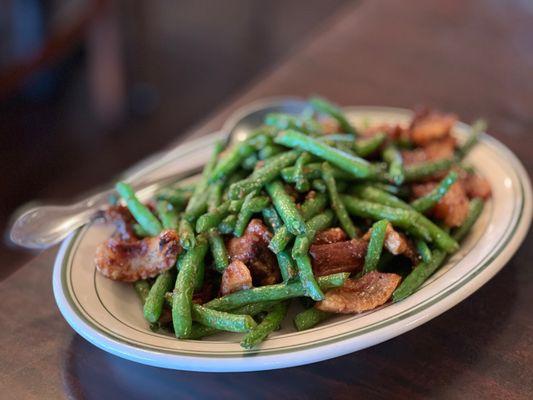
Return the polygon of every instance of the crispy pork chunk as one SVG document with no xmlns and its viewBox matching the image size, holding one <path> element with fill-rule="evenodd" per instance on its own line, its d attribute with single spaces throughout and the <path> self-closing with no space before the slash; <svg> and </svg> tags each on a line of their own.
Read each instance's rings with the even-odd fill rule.
<svg viewBox="0 0 533 400">
<path fill-rule="evenodd" d="M 268 248 L 272 235 L 260 219 L 252 219 L 241 237 L 233 237 L 227 243 L 228 253 L 232 262 L 238 260 L 244 263 L 250 271 L 252 276 L 254 285 L 259 286 L 277 283 L 280 279 L 280 273 L 276 258 L 275 256 Z"/>
<path fill-rule="evenodd" d="M 424 147 L 417 148 L 413 150 L 404 150 L 401 152 L 404 162 L 407 166 L 428 161 L 435 161 L 445 159 L 453 159 L 456 143 L 455 139 L 451 137 L 448 137 L 444 139 L 430 143 Z"/>
<path fill-rule="evenodd" d="M 364 275 L 358 279 L 348 279 L 342 287 L 332 289 L 326 292 L 324 300 L 316 303 L 315 307 L 320 310 L 335 313 L 359 313 L 371 310 L 382 305 L 387 302 L 400 282 L 401 278 L 399 275 L 391 273 L 382 273 L 374 271 Z"/>
<path fill-rule="evenodd" d="M 491 188 L 489 182 L 483 177 L 477 174 L 473 173 L 474 174 L 468 174 L 465 178 L 460 181 L 468 197 L 471 198 L 479 197 L 485 200 L 491 196 Z"/>
<path fill-rule="evenodd" d="M 450 187 L 448 191 L 432 210 L 434 217 L 443 221 L 446 226 L 455 227 L 462 225 L 468 214 L 469 204 L 468 198 L 460 182 L 456 182 Z M 412 190 L 415 197 L 421 197 L 428 193 L 436 187 L 437 183 L 429 183 L 413 185 Z"/>
<path fill-rule="evenodd" d="M 125 240 L 129 240 L 136 239 L 136 236 L 133 230 L 133 225 L 135 222 L 134 218 L 126 206 L 118 205 L 116 206 L 112 206 L 103 211 L 101 215 L 105 219 L 106 223 L 113 224 L 116 228 L 116 234 L 120 239 Z"/>
<path fill-rule="evenodd" d="M 318 276 L 328 275 L 333 273 L 344 272 L 352 272 L 360 270 L 364 263 L 364 259 L 367 249 L 367 241 L 360 239 L 352 239 L 352 240 L 326 244 L 314 244 L 310 246 L 310 252 L 314 274 Z"/>
<path fill-rule="evenodd" d="M 95 263 L 97 270 L 105 276 L 111 279 L 129 282 L 133 282 L 137 280 L 153 277 L 170 268 L 175 264 L 176 260 L 182 249 L 179 242 L 177 233 L 173 230 L 165 230 L 157 237 L 152 237 L 139 240 L 122 240 L 118 238 L 111 238 L 98 246 L 96 250 Z"/>
<path fill-rule="evenodd" d="M 252 277 L 249 269 L 242 261 L 238 260 L 233 260 L 224 271 L 221 281 L 220 292 L 222 296 L 238 291 L 251 288 L 252 286 Z"/>
<path fill-rule="evenodd" d="M 334 227 L 318 232 L 315 236 L 313 243 L 317 245 L 334 243 L 344 241 L 346 241 L 348 238 L 344 230 L 338 227 Z"/>
<path fill-rule="evenodd" d="M 452 129 L 457 120 L 456 115 L 447 114 L 443 114 L 436 112 L 428 112 L 430 113 L 420 114 L 414 118 L 409 130 L 410 137 L 413 143 L 420 146 L 426 146 L 431 143 L 436 141 L 440 141 L 449 137 Z"/>
<path fill-rule="evenodd" d="M 318 121 L 322 129 L 324 134 L 329 135 L 327 134 L 332 134 L 339 133 L 340 131 L 340 126 L 338 122 L 338 121 L 333 118 L 324 116 L 320 116 L 319 121 Z"/>
<path fill-rule="evenodd" d="M 406 129 L 399 125 L 395 124 L 394 125 L 388 124 L 381 124 L 379 125 L 372 126 L 362 131 L 362 135 L 366 137 L 370 137 L 375 135 L 379 133 L 385 133 L 389 138 L 393 140 L 397 140 L 402 137 L 407 133 Z"/>
</svg>

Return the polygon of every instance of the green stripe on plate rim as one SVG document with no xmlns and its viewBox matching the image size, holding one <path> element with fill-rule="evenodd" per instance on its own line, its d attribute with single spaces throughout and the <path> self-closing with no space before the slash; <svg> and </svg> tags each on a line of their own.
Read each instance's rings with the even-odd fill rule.
<svg viewBox="0 0 533 400">
<path fill-rule="evenodd" d="M 520 186 L 520 204 L 519 211 L 512 216 L 515 222 L 509 234 L 509 225 L 502 236 L 506 236 L 504 241 L 499 241 L 501 245 L 482 259 L 469 273 L 431 297 L 418 304 L 418 305 L 386 319 L 333 338 L 323 338 L 311 341 L 304 344 L 254 351 L 253 354 L 281 354 L 300 351 L 342 341 L 380 329 L 417 314 L 423 311 L 464 286 L 488 267 L 507 245 L 513 236 L 523 216 L 524 202 L 524 188 L 522 180 L 517 174 L 515 169 L 512 169 Z M 228 351 L 224 352 L 212 351 L 197 351 L 177 350 L 171 348 L 146 344 L 118 334 L 103 326 L 88 313 L 78 301 L 74 302 L 73 297 L 72 285 L 68 284 L 67 273 L 69 277 L 74 253 L 72 251 L 75 245 L 77 247 L 87 227 L 76 230 L 65 252 L 65 256 L 61 265 L 61 278 L 64 288 L 68 288 L 65 297 L 78 317 L 108 339 L 130 345 L 150 351 L 160 351 L 164 353 L 178 355 L 204 357 L 208 358 L 213 356 L 234 358 L 243 356 L 250 353 L 243 351 Z M 510 152 L 498 142 L 489 136 L 484 136 L 484 140 L 488 140 L 507 153 Z M 80 308 L 84 311 L 82 315 Z M 342 323 L 350 322 L 346 320 Z"/>
</svg>

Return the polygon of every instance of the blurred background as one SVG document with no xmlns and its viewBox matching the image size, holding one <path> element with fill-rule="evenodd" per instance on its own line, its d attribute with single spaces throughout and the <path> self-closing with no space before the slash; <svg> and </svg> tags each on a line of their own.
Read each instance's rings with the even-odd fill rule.
<svg viewBox="0 0 533 400">
<path fill-rule="evenodd" d="M 226 100 L 304 43 L 348 0 L 230 0 L 218 1 L 154 0 L 150 1 L 126 0 L 0 0 L 0 216 L 0 229 L 5 233 L 10 215 L 22 204 L 35 199 L 65 201 L 111 179 L 122 170 L 151 153 L 183 140 L 187 132 Z M 0 255 L 4 264 L 0 270 L 0 278 L 10 274 L 16 265 L 31 255 L 8 246 L 5 241 L 0 248 Z"/>
</svg>

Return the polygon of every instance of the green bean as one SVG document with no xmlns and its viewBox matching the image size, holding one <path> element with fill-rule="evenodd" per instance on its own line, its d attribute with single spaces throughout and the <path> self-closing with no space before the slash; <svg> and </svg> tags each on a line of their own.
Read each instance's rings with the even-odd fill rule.
<svg viewBox="0 0 533 400">
<path fill-rule="evenodd" d="M 365 258 L 363 273 L 368 273 L 377 269 L 378 264 L 380 260 L 387 229 L 390 221 L 383 219 L 373 224 L 371 232 L 370 242 L 369 240 L 368 249 Z"/>
<path fill-rule="evenodd" d="M 196 243 L 196 239 L 194 233 L 194 229 L 189 221 L 184 218 L 181 218 L 178 229 L 178 233 L 181 246 L 185 249 L 188 250 L 194 247 Z"/>
<path fill-rule="evenodd" d="M 172 300 L 172 317 L 174 330 L 177 337 L 186 337 L 191 333 L 192 319 L 192 299 L 197 271 L 198 265 L 203 262 L 207 249 L 207 244 L 200 236 L 195 246 L 179 257 L 179 270 L 175 285 L 174 294 Z"/>
<path fill-rule="evenodd" d="M 255 152 L 245 158 L 241 164 L 241 167 L 245 170 L 249 171 L 253 171 L 257 164 L 259 160 L 258 156 Z"/>
<path fill-rule="evenodd" d="M 394 292 L 392 297 L 394 302 L 399 301 L 409 296 L 417 290 L 441 265 L 446 257 L 446 252 L 437 249 L 432 252 L 431 260 L 428 262 L 422 262 L 406 277 Z M 483 207 L 483 201 L 480 199 L 473 199 L 469 205 L 469 213 L 463 225 L 456 230 L 453 236 L 455 240 L 460 241 L 464 238 L 481 214 Z"/>
<path fill-rule="evenodd" d="M 382 204 L 389 207 L 395 207 L 410 213 L 411 227 L 407 228 L 403 226 L 396 219 L 396 225 L 409 230 L 419 238 L 429 241 L 433 241 L 442 249 L 448 252 L 454 252 L 458 247 L 457 243 L 444 231 L 423 215 L 415 210 L 408 204 L 404 202 L 400 199 L 390 194 L 375 188 L 368 186 L 357 186 L 354 191 L 365 199 L 369 199 L 376 203 Z M 383 218 L 388 219 L 395 225 L 395 222 L 386 217 Z"/>
<path fill-rule="evenodd" d="M 156 200 L 162 200 L 167 201 L 172 204 L 175 210 L 180 211 L 184 210 L 189 200 L 192 195 L 192 190 L 186 190 L 179 188 L 171 189 L 173 188 L 167 188 L 163 189 L 156 194 Z"/>
<path fill-rule="evenodd" d="M 218 229 L 221 234 L 229 234 L 233 232 L 237 220 L 237 216 L 233 214 L 230 214 L 221 221 L 218 226 Z"/>
<path fill-rule="evenodd" d="M 400 152 L 394 145 L 390 144 L 384 150 L 382 155 L 384 160 L 389 166 L 388 172 L 394 184 L 400 185 L 404 182 L 403 160 L 402 156 Z"/>
<path fill-rule="evenodd" d="M 204 283 L 205 273 L 205 261 L 203 258 L 202 261 L 197 264 L 194 282 L 194 291 L 200 291 L 202 288 Z"/>
<path fill-rule="evenodd" d="M 265 339 L 270 333 L 278 328 L 285 317 L 288 309 L 288 302 L 281 302 L 281 303 L 274 305 L 272 309 L 265 317 L 260 324 L 253 328 L 242 338 L 241 345 L 243 348 L 250 349 L 256 346 Z"/>
<path fill-rule="evenodd" d="M 201 177 L 197 183 L 191 199 L 189 201 L 185 210 L 185 218 L 192 223 L 202 214 L 207 210 L 207 202 L 209 179 L 215 168 L 218 158 L 218 154 L 222 151 L 223 147 L 222 143 L 217 143 L 214 149 L 211 157 L 204 167 Z"/>
<path fill-rule="evenodd" d="M 340 133 L 342 134 L 330 134 L 317 138 L 320 140 L 326 142 L 337 143 L 350 144 L 354 144 L 355 138 L 355 136 L 351 134 L 344 134 Z"/>
<path fill-rule="evenodd" d="M 294 325 L 297 331 L 301 331 L 309 329 L 315 326 L 319 323 L 332 316 L 333 314 L 319 310 L 314 307 L 311 307 L 306 310 L 299 313 L 294 317 Z"/>
<path fill-rule="evenodd" d="M 227 253 L 224 241 L 218 232 L 216 228 L 213 228 L 208 231 L 208 237 L 211 253 L 213 257 L 214 262 L 214 266 L 217 271 L 221 273 L 225 270 L 229 263 L 229 257 Z"/>
<path fill-rule="evenodd" d="M 378 189 L 389 193 L 394 195 L 398 197 L 408 197 L 410 193 L 409 189 L 407 187 L 403 186 L 400 187 L 389 184 L 387 184 L 379 182 L 375 182 L 371 185 Z"/>
<path fill-rule="evenodd" d="M 206 326 L 196 322 L 193 322 L 191 329 L 191 333 L 188 335 L 187 339 L 192 340 L 199 340 L 207 336 L 210 336 L 220 332 L 218 329 Z"/>
<path fill-rule="evenodd" d="M 258 325 L 250 315 L 241 315 L 219 311 L 207 308 L 197 304 L 192 305 L 192 318 L 203 325 L 219 330 L 234 332 L 248 332 Z"/>
<path fill-rule="evenodd" d="M 361 184 L 353 187 L 351 193 L 356 195 L 361 198 L 368 201 L 385 205 L 391 207 L 403 209 L 408 210 L 412 210 L 411 206 L 402 200 L 390 193 L 372 185 L 365 184 Z"/>
<path fill-rule="evenodd" d="M 405 182 L 411 182 L 418 181 L 425 178 L 433 176 L 437 173 L 449 170 L 453 163 L 452 160 L 446 159 L 439 159 L 441 160 L 422 162 L 407 166 L 404 169 Z"/>
<path fill-rule="evenodd" d="M 231 213 L 239 213 L 244 203 L 244 199 L 240 199 L 238 200 L 230 200 L 229 202 L 229 206 L 228 211 Z"/>
<path fill-rule="evenodd" d="M 314 277 L 310 258 L 308 253 L 311 242 L 312 242 L 317 231 L 325 229 L 330 226 L 333 220 L 333 213 L 329 210 L 321 214 L 317 215 L 307 222 L 307 233 L 297 236 L 293 247 L 292 254 L 293 259 L 295 260 L 298 268 L 298 275 L 302 284 L 305 289 L 305 294 L 316 301 L 324 299 L 324 295 Z"/>
<path fill-rule="evenodd" d="M 310 118 L 308 119 L 303 118 L 287 114 L 279 113 L 271 113 L 266 116 L 265 121 L 265 125 L 274 127 L 278 130 L 295 129 L 303 132 L 309 134 L 317 134 L 321 133 L 321 128 L 319 124 L 315 120 Z"/>
<path fill-rule="evenodd" d="M 322 194 L 318 194 L 308 199 L 301 205 L 300 210 L 303 219 L 308 220 L 323 210 L 326 204 L 327 200 L 326 196 Z M 275 253 L 277 254 L 284 250 L 285 248 L 292 239 L 295 236 L 289 232 L 286 226 L 281 226 L 275 233 L 269 244 L 269 248 Z"/>
<path fill-rule="evenodd" d="M 234 145 L 232 149 L 220 159 L 213 171 L 209 179 L 210 184 L 211 183 L 229 176 L 237 169 L 238 169 L 244 159 L 250 155 L 255 152 L 255 148 L 246 141 Z"/>
<path fill-rule="evenodd" d="M 269 207 L 265 207 L 262 211 L 262 215 L 265 222 L 272 228 L 273 232 L 275 232 L 279 230 L 283 225 L 282 221 L 277 212 L 273 206 L 267 206 Z"/>
<path fill-rule="evenodd" d="M 484 204 L 482 199 L 478 198 L 475 198 L 470 201 L 469 206 L 469 211 L 468 215 L 466 219 L 461 226 L 454 231 L 453 236 L 455 240 L 460 241 L 465 237 L 479 217 L 483 210 Z"/>
<path fill-rule="evenodd" d="M 332 207 L 341 225 L 341 226 L 351 239 L 357 237 L 357 232 L 356 228 L 348 214 L 344 205 L 340 199 L 338 194 L 336 182 L 333 176 L 333 172 L 331 166 L 326 162 L 322 165 L 323 171 L 323 178 L 325 183 L 328 190 L 331 207 Z"/>
<path fill-rule="evenodd" d="M 297 268 L 294 264 L 293 260 L 289 254 L 289 253 L 284 250 L 277 253 L 276 256 L 278 264 L 283 281 L 283 282 L 287 282 L 292 279 L 296 277 L 298 274 Z"/>
<path fill-rule="evenodd" d="M 291 298 L 305 296 L 305 290 L 301 282 L 294 282 L 290 283 L 284 283 L 269 285 L 238 291 L 225 296 L 214 299 L 203 306 L 223 311 L 227 311 L 247 304 L 275 300 L 285 300 Z M 323 291 L 334 287 L 342 286 L 348 277 L 349 273 L 341 273 L 320 277 L 316 280 Z"/>
<path fill-rule="evenodd" d="M 446 252 L 451 253 L 455 252 L 459 247 L 457 241 L 452 238 L 449 234 L 423 215 L 413 210 L 412 217 L 415 222 L 419 227 L 428 231 L 431 237 L 431 241 L 435 243 L 435 245 Z"/>
<path fill-rule="evenodd" d="M 315 216 L 307 221 L 306 225 L 307 229 L 307 233 L 297 236 L 293 247 L 292 254 L 294 258 L 308 253 L 309 247 L 314 239 L 316 232 L 324 230 L 331 226 L 334 218 L 333 212 L 331 210 L 327 210 L 322 213 Z"/>
<path fill-rule="evenodd" d="M 266 189 L 271 198 L 274 205 L 278 213 L 284 222 L 289 232 L 296 235 L 306 232 L 305 222 L 292 199 L 286 192 L 281 181 L 277 180 L 267 184 Z"/>
<path fill-rule="evenodd" d="M 378 176 L 378 170 L 371 164 L 367 161 L 359 157 L 351 155 L 347 153 L 325 144 L 320 141 L 293 130 L 282 131 L 275 139 L 275 142 L 290 147 L 298 147 L 314 155 L 327 161 L 352 175 L 357 178 L 373 178 Z"/>
<path fill-rule="evenodd" d="M 270 144 L 272 145 L 267 145 L 259 150 L 258 154 L 260 160 L 264 160 L 270 158 L 279 154 L 285 151 L 285 147 L 274 144 Z"/>
<path fill-rule="evenodd" d="M 325 182 L 321 179 L 314 179 L 311 183 L 312 188 L 317 191 L 321 193 L 326 193 L 327 191 L 327 187 Z"/>
<path fill-rule="evenodd" d="M 268 197 L 264 196 L 260 196 L 254 197 L 255 191 L 247 195 L 242 206 L 241 210 L 238 215 L 234 230 L 234 235 L 238 237 L 242 236 L 253 214 L 259 212 L 268 205 L 269 201 Z"/>
<path fill-rule="evenodd" d="M 455 183 L 458 177 L 457 173 L 454 171 L 450 171 L 446 177 L 439 183 L 439 185 L 426 195 L 415 200 L 411 203 L 411 207 L 412 207 L 419 212 L 423 213 L 433 208 L 444 196 L 448 191 L 451 186 Z"/>
<path fill-rule="evenodd" d="M 401 283 L 394 291 L 392 297 L 393 302 L 399 301 L 411 295 L 440 267 L 446 256 L 446 253 L 440 250 L 435 250 L 432 254 L 432 259 L 428 262 L 420 262 L 415 268 Z"/>
<path fill-rule="evenodd" d="M 158 321 L 162 311 L 164 302 L 164 294 L 171 289 L 175 280 L 175 275 L 173 271 L 167 270 L 160 274 L 156 279 L 150 290 L 145 302 L 143 310 L 145 318 L 151 323 L 155 323 Z"/>
<path fill-rule="evenodd" d="M 305 164 L 309 163 L 312 158 L 310 154 L 305 152 L 300 155 L 296 161 L 295 166 L 295 177 L 294 175 L 295 183 L 295 188 L 300 192 L 305 192 L 309 191 L 310 185 L 303 172 L 303 168 Z"/>
<path fill-rule="evenodd" d="M 171 203 L 166 201 L 162 200 L 157 202 L 156 206 L 156 210 L 160 220 L 162 223 L 164 229 L 170 229 L 177 230 L 179 217 L 177 212 L 174 209 Z"/>
<path fill-rule="evenodd" d="M 134 282 L 134 288 L 142 303 L 143 304 L 144 304 L 149 293 L 150 289 L 150 284 L 145 280 L 141 280 Z"/>
<path fill-rule="evenodd" d="M 427 228 L 419 225 L 417 219 L 419 218 L 414 218 L 414 212 L 409 210 L 394 208 L 380 204 L 358 199 L 350 196 L 340 195 L 341 199 L 344 203 L 349 213 L 355 216 L 374 219 L 374 220 L 387 219 L 392 225 L 397 226 L 418 237 L 428 241 L 433 240 Z"/>
<path fill-rule="evenodd" d="M 311 163 L 302 168 L 302 173 L 304 174 L 304 178 L 308 180 L 316 179 L 322 177 L 322 168 L 321 163 Z M 288 183 L 295 183 L 295 174 L 296 170 L 295 167 L 286 167 L 281 171 L 281 175 L 284 181 Z M 332 166 L 334 178 L 338 179 L 349 180 L 353 180 L 353 176 L 350 174 L 342 170 Z"/>
<path fill-rule="evenodd" d="M 214 211 L 222 202 L 222 194 L 224 185 L 224 181 L 218 181 L 210 185 L 209 192 L 207 199 L 208 212 Z"/>
<path fill-rule="evenodd" d="M 314 300 L 317 301 L 323 300 L 325 297 L 313 274 L 311 260 L 308 254 L 304 254 L 293 255 L 297 265 L 299 278 L 304 290 L 304 295 L 310 297 Z M 307 237 L 303 236 L 297 238 L 297 239 L 301 238 L 299 248 L 309 247 L 310 243 Z"/>
<path fill-rule="evenodd" d="M 469 136 L 465 143 L 458 148 L 455 155 L 455 160 L 460 161 L 464 158 L 475 145 L 478 142 L 481 132 L 485 131 L 487 127 L 486 121 L 481 119 L 474 122 L 471 127 L 471 131 Z"/>
<path fill-rule="evenodd" d="M 417 251 L 420 256 L 422 260 L 422 261 L 427 263 L 431 261 L 432 255 L 431 251 L 426 242 L 420 239 L 416 239 L 415 241 L 415 245 L 417 249 Z"/>
<path fill-rule="evenodd" d="M 142 238 L 151 236 L 149 234 L 149 233 L 144 230 L 138 223 L 134 223 L 136 224 L 133 224 L 132 228 L 136 236 Z"/>
<path fill-rule="evenodd" d="M 269 302 L 262 302 L 249 304 L 230 311 L 231 314 L 247 315 L 254 316 L 263 312 L 268 311 L 278 302 L 273 301 Z M 220 330 L 197 323 L 193 323 L 191 335 L 187 339 L 199 339 L 203 337 L 215 334 L 220 332 Z"/>
<path fill-rule="evenodd" d="M 231 201 L 226 201 L 219 206 L 214 210 L 205 214 L 201 215 L 196 222 L 196 230 L 198 233 L 205 232 L 214 227 L 218 226 L 223 219 L 228 215 Z"/>
<path fill-rule="evenodd" d="M 327 196 L 323 194 L 318 193 L 311 197 L 310 197 L 303 202 L 300 208 L 301 214 L 305 221 L 313 217 L 322 211 L 325 207 L 327 203 Z"/>
<path fill-rule="evenodd" d="M 290 151 L 275 157 L 277 158 L 267 163 L 262 167 L 254 171 L 254 173 L 248 178 L 242 181 L 232 184 L 227 195 L 231 199 L 239 199 L 251 192 L 260 188 L 277 177 L 282 169 L 294 163 L 298 157 L 300 153 L 299 151 Z"/>
<path fill-rule="evenodd" d="M 387 136 L 385 133 L 379 132 L 371 137 L 363 139 L 358 140 L 354 142 L 354 149 L 356 154 L 360 157 L 364 158 L 369 156 L 378 150 L 386 140 Z"/>
<path fill-rule="evenodd" d="M 357 133 L 354 127 L 350 123 L 345 116 L 342 110 L 337 106 L 326 100 L 318 97 L 314 97 L 309 100 L 309 102 L 316 111 L 326 114 L 334 118 L 339 124 L 343 132 L 351 134 L 355 136 Z"/>
<path fill-rule="evenodd" d="M 292 259 L 288 253 L 284 251 L 279 251 L 276 255 L 283 281 L 286 282 L 298 275 L 297 274 L 297 271 Z M 263 209 L 262 214 L 265 221 L 272 229 L 275 233 L 282 229 L 288 232 L 284 227 L 282 222 L 274 207 L 270 206 Z"/>
<path fill-rule="evenodd" d="M 157 236 L 163 228 L 161 224 L 155 216 L 151 213 L 149 209 L 140 202 L 135 195 L 131 186 L 123 182 L 116 183 L 116 190 L 125 201 L 129 210 L 135 219 L 144 230 L 149 233 L 150 236 Z"/>
</svg>

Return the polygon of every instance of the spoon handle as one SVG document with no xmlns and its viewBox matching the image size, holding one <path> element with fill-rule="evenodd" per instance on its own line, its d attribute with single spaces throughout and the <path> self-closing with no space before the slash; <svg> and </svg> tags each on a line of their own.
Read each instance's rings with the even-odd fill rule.
<svg viewBox="0 0 533 400">
<path fill-rule="evenodd" d="M 96 211 L 108 204 L 109 196 L 116 192 L 112 187 L 92 195 L 76 203 L 68 205 L 45 205 L 34 207 L 25 211 L 19 215 L 13 224 L 10 231 L 10 239 L 16 244 L 23 247 L 34 249 L 46 249 L 61 241 L 72 231 L 87 223 L 96 216 Z M 157 153 L 126 171 L 119 179 L 129 183 L 138 191 L 138 195 L 141 200 L 147 199 L 153 195 L 157 189 L 174 181 L 188 177 L 198 172 L 203 162 L 202 157 L 190 161 L 187 170 L 178 172 L 168 167 L 188 151 L 194 149 L 187 143 L 165 152 Z M 204 142 L 214 142 L 215 138 L 223 137 L 220 132 L 204 138 Z"/>
</svg>

